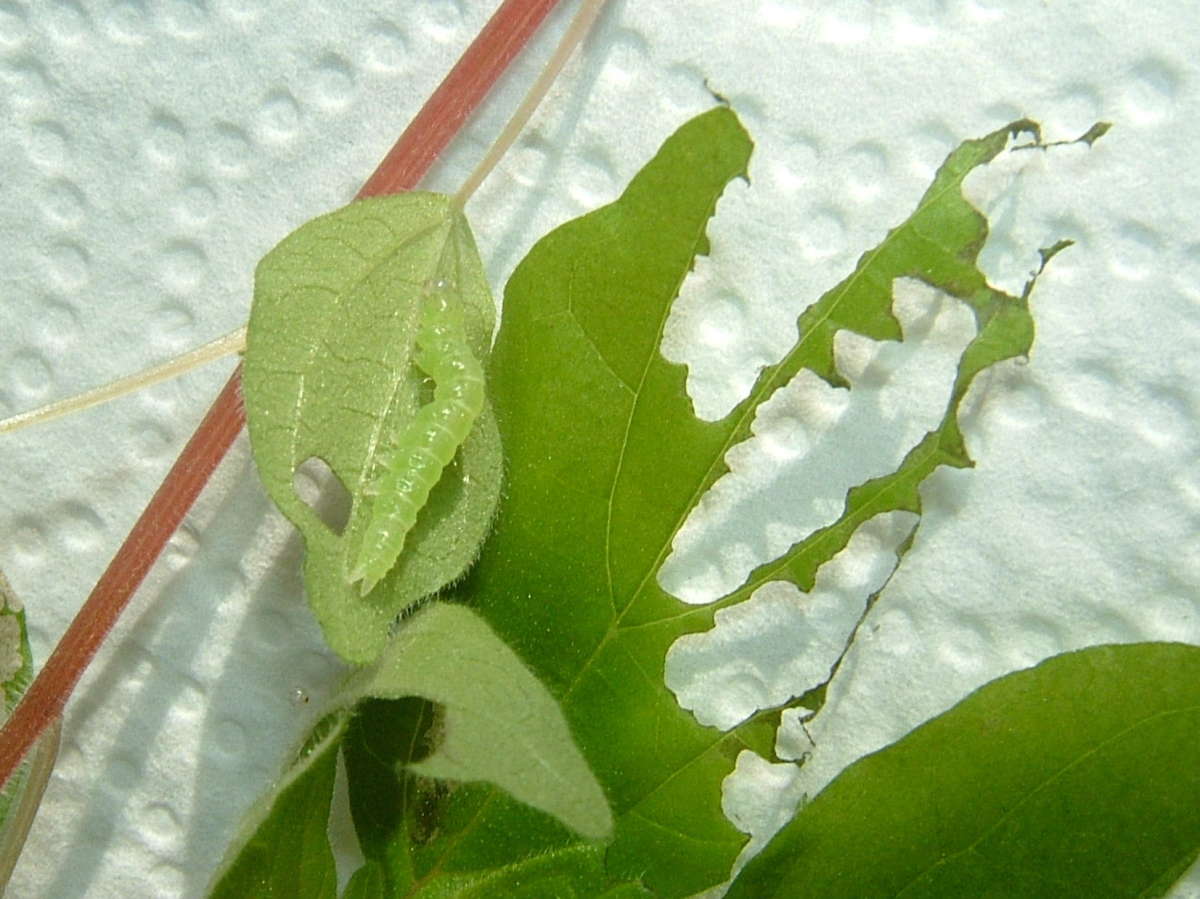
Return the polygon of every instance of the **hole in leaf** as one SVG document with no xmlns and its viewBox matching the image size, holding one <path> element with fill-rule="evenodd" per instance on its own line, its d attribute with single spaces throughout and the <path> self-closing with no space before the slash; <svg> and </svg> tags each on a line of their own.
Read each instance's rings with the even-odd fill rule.
<svg viewBox="0 0 1200 899">
<path fill-rule="evenodd" d="M 300 499 L 313 510 L 319 520 L 338 536 L 342 534 L 348 522 L 352 505 L 351 495 L 337 475 L 324 460 L 313 455 L 296 467 L 293 474 L 293 488 Z"/>
</svg>

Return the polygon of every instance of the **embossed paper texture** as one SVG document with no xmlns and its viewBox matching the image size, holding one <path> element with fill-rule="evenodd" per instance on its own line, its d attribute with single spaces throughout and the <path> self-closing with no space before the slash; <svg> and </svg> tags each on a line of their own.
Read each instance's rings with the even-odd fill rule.
<svg viewBox="0 0 1200 899">
<path fill-rule="evenodd" d="M 779 745 L 812 754 L 800 770 L 744 757 L 726 788 L 726 810 L 759 843 L 850 761 L 895 739 L 989 680 L 1072 647 L 1150 639 L 1200 642 L 1200 479 L 1195 472 L 1200 446 L 1200 183 L 1196 163 L 1200 44 L 1189 2 L 794 2 L 694 0 L 686 5 L 614 2 L 518 144 L 468 208 L 496 294 L 525 251 L 551 227 L 610 200 L 678 125 L 722 97 L 740 114 L 756 144 L 749 180 L 728 190 L 711 225 L 712 251 L 688 280 L 667 331 L 667 353 L 688 365 L 698 413 L 718 418 L 795 339 L 795 318 L 911 210 L 950 148 L 1026 115 L 1043 123 L 1048 140 L 1073 138 L 1099 119 L 1114 126 L 1098 144 L 1024 155 L 971 177 L 967 188 L 994 226 L 982 260 L 995 284 L 1018 293 L 1044 247 L 1063 237 L 1076 241 L 1049 266 L 1032 297 L 1038 336 L 1029 361 L 1001 365 L 972 388 L 963 422 L 975 469 L 938 472 L 924 488 L 925 515 L 916 542 L 870 614 L 823 711 L 804 727 L 786 723 Z M 492 10 L 472 0 L 379 4 L 257 0 L 0 1 L 0 5 L 0 414 L 10 414 L 112 379 L 228 332 L 246 319 L 255 262 L 300 222 L 348 201 Z M 300 596 L 299 543 L 263 495 L 242 441 L 176 537 L 68 706 L 62 755 L 11 890 L 16 897 L 200 896 L 245 810 L 268 784 L 340 674 Z M 958 305 L 909 284 L 898 286 L 898 313 L 912 339 L 900 347 L 841 340 L 837 360 L 856 388 L 849 396 L 802 377 L 768 404 L 754 444 L 738 450 L 734 471 L 685 530 L 661 580 L 688 603 L 710 600 L 824 520 L 850 480 L 927 428 L 970 323 Z M 104 407 L 3 438 L 0 563 L 28 606 L 36 662 L 42 662 L 231 370 L 229 360 Z M 903 522 L 885 520 L 858 536 L 807 595 L 769 587 L 672 654 L 663 676 L 701 721 L 724 727 L 817 683 L 866 596 L 882 587 Z M 556 36 L 539 37 L 427 183 L 452 191 L 501 125 Z"/>
</svg>

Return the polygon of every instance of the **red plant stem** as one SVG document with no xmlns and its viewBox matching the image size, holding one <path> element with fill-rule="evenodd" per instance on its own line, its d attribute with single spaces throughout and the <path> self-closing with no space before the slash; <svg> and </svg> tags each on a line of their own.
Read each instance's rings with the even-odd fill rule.
<svg viewBox="0 0 1200 899">
<path fill-rule="evenodd" d="M 240 379 L 235 371 L 132 529 L 124 543 L 63 635 L 43 667 L 0 732 L 0 773 L 6 781 L 37 738 L 60 714 L 77 681 L 167 542 L 241 429 L 245 421 L 240 395 Z"/>
<path fill-rule="evenodd" d="M 153 564 L 243 427 L 245 418 L 240 391 L 241 369 L 239 364 L 26 693 L 0 732 L 0 785 L 7 781 L 43 730 L 60 715 L 77 682 Z M 426 103 L 358 194 L 359 198 L 398 192 L 415 187 L 559 0 L 505 0 Z"/>
</svg>

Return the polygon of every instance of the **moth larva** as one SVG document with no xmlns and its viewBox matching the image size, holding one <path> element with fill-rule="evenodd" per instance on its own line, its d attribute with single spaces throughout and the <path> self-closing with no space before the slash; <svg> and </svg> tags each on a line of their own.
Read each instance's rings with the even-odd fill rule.
<svg viewBox="0 0 1200 899">
<path fill-rule="evenodd" d="M 425 292 L 416 340 L 415 363 L 435 381 L 432 401 L 421 407 L 400 434 L 394 448 L 378 461 L 384 470 L 373 489 L 374 501 L 357 557 L 348 577 L 350 583 L 361 582 L 361 595 L 366 595 L 392 568 L 403 549 L 406 538 L 432 489 L 470 432 L 484 405 L 484 378 L 481 364 L 473 355 L 466 335 L 461 308 L 448 283 L 439 279 Z"/>
</svg>

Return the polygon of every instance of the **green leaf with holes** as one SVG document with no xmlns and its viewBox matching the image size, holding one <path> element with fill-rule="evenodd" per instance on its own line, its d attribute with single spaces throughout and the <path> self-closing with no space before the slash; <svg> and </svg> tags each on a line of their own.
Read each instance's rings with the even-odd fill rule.
<svg viewBox="0 0 1200 899">
<path fill-rule="evenodd" d="M 458 591 L 553 691 L 614 809 L 616 828 L 605 859 L 611 881 L 635 880 L 659 896 L 685 897 L 724 881 L 745 840 L 721 811 L 721 784 L 743 749 L 772 757 L 775 716 L 763 713 L 727 733 L 703 726 L 679 705 L 662 680 L 665 654 L 677 637 L 710 628 L 716 609 L 744 599 L 767 580 L 785 578 L 807 590 L 818 567 L 839 551 L 857 527 L 879 513 L 898 508 L 919 511 L 918 486 L 937 466 L 969 464 L 957 427 L 957 405 L 978 370 L 999 359 L 1025 354 L 1033 336 L 1026 301 L 991 288 L 974 264 L 987 222 L 960 194 L 964 176 L 1003 150 L 1014 132 L 1034 127 L 1025 122 L 963 145 L 946 161 L 915 213 L 862 258 L 857 272 L 816 301 L 799 319 L 800 340 L 780 363 L 763 371 L 749 397 L 720 422 L 696 419 L 685 390 L 686 369 L 662 357 L 658 344 L 672 303 L 695 258 L 709 249 L 704 228 L 728 182 L 745 174 L 752 144 L 731 110 L 718 108 L 681 127 L 615 203 L 556 229 L 532 249 L 507 285 L 501 330 L 491 359 L 491 387 L 506 453 L 506 498 L 480 559 Z M 916 276 L 958 297 L 975 311 L 979 334 L 966 350 L 941 428 L 912 449 L 898 470 L 852 490 L 840 520 L 796 545 L 720 603 L 686 606 L 662 590 L 655 576 L 697 499 L 725 472 L 725 453 L 749 437 L 757 406 L 804 368 L 842 385 L 832 354 L 833 336 L 843 328 L 883 341 L 902 337 L 891 309 L 893 279 Z M 413 864 L 475 869 L 562 847 L 565 835 L 527 818 L 515 819 L 510 801 L 482 788 L 444 808 L 443 838 L 408 848 Z M 525 833 L 484 851 L 485 833 Z"/>
<path fill-rule="evenodd" d="M 489 364 L 489 389 L 505 451 L 505 496 L 477 562 L 446 597 L 467 607 L 548 695 L 564 729 L 612 814 L 611 837 L 511 785 L 422 762 L 452 751 L 445 699 L 402 678 L 390 697 L 416 692 L 439 704 L 402 698 L 363 704 L 343 740 L 351 808 L 366 864 L 350 883 L 352 896 L 688 896 L 726 881 L 745 840 L 721 811 L 721 785 L 742 750 L 771 758 L 779 709 L 758 713 L 726 733 L 702 725 L 678 704 L 662 679 L 665 654 L 679 637 L 709 629 L 717 610 L 742 601 L 767 581 L 784 579 L 804 590 L 865 522 L 892 509 L 921 513 L 919 486 L 938 466 L 970 466 L 958 425 L 958 407 L 977 374 L 997 361 L 1027 354 L 1034 337 L 1027 292 L 1015 297 L 991 287 L 976 264 L 988 223 L 962 196 L 962 179 L 1037 126 L 1024 120 L 962 145 L 949 155 L 913 214 L 861 257 L 854 273 L 820 297 L 799 317 L 799 340 L 780 362 L 763 370 L 748 397 L 719 422 L 698 420 L 685 391 L 686 370 L 662 357 L 659 344 L 670 308 L 697 257 L 709 252 L 705 228 L 730 180 L 745 176 L 752 144 L 733 112 L 719 107 L 682 126 L 614 203 L 556 229 L 533 248 L 507 285 L 502 325 Z M 917 278 L 962 302 L 972 312 L 977 332 L 961 354 L 940 423 L 910 448 L 898 466 L 851 488 L 837 521 L 797 542 L 724 599 L 707 606 L 687 606 L 661 589 L 656 578 L 686 517 L 726 470 L 726 453 L 749 438 L 759 406 L 804 369 L 837 386 L 848 386 L 834 363 L 833 341 L 840 330 L 879 340 L 902 340 L 891 287 L 897 278 Z M 452 639 L 424 655 L 415 643 L 407 650 L 431 666 L 462 659 L 463 677 L 479 679 L 473 701 L 501 707 L 475 652 L 457 652 Z M 519 710 L 476 707 L 506 741 Z M 572 806 L 590 789 L 574 774 L 563 798 Z"/>
<path fill-rule="evenodd" d="M 455 595 L 480 613 L 557 697 L 577 742 L 612 805 L 616 828 L 604 855 L 607 884 L 635 883 L 661 897 L 685 897 L 724 882 L 746 839 L 722 813 L 721 784 L 744 749 L 772 758 L 778 710 L 758 714 L 726 733 L 700 725 L 663 684 L 663 659 L 676 638 L 710 628 L 716 610 L 744 600 L 767 581 L 785 579 L 808 590 L 819 567 L 841 550 L 859 525 L 896 508 L 920 513 L 919 485 L 940 465 L 969 466 L 958 426 L 958 406 L 976 375 L 990 364 L 1028 353 L 1034 332 L 1026 295 L 1012 296 L 990 286 L 975 262 L 988 230 L 986 220 L 961 194 L 964 177 L 1002 152 L 1016 134 L 1038 130 L 1024 121 L 959 146 L 946 160 L 913 214 L 861 257 L 856 271 L 813 303 L 799 318 L 799 340 L 782 361 L 763 370 L 749 396 L 720 422 L 698 420 L 685 390 L 686 369 L 663 358 L 658 347 L 672 303 L 697 256 L 707 252 L 706 226 L 728 182 L 745 174 L 752 144 L 733 113 L 723 107 L 696 118 L 674 134 L 616 202 L 556 229 L 531 250 L 506 287 L 501 328 L 490 362 L 491 392 L 506 453 L 506 496 L 484 550 Z M 964 303 L 973 313 L 977 334 L 962 353 L 941 424 L 912 447 L 897 469 L 852 488 L 838 521 L 795 544 L 722 601 L 701 607 L 685 605 L 661 589 L 656 576 L 690 510 L 726 470 L 725 454 L 750 437 L 758 406 L 803 369 L 844 386 L 833 359 L 833 337 L 843 329 L 881 341 L 903 338 L 891 305 L 893 280 L 917 277 Z M 409 776 L 393 786 L 414 805 L 399 821 L 358 818 L 359 836 L 400 895 L 410 877 L 432 893 L 449 871 L 477 876 L 572 846 L 578 839 L 490 787 L 461 788 L 448 795 Z M 379 781 L 350 764 L 351 793 Z"/>
</svg>

